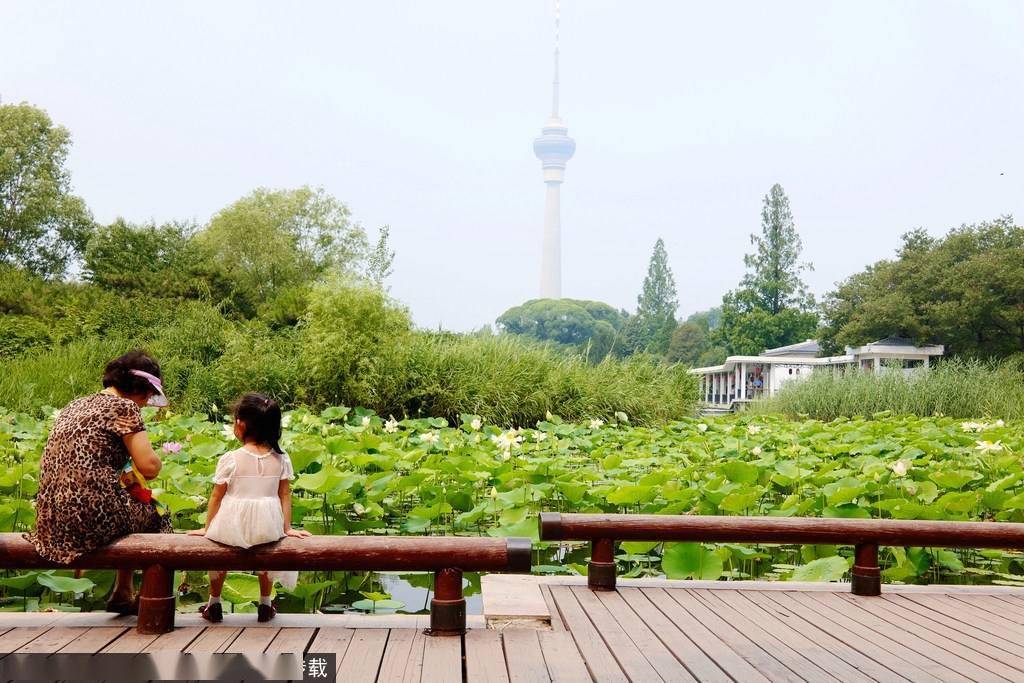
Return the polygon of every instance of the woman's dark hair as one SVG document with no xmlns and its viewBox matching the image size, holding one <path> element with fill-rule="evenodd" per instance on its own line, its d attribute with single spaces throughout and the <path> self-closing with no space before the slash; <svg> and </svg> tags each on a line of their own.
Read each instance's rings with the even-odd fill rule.
<svg viewBox="0 0 1024 683">
<path fill-rule="evenodd" d="M 234 405 L 233 412 L 235 419 L 242 422 L 244 426 L 243 440 L 247 439 L 262 444 L 269 445 L 276 453 L 283 453 L 279 444 L 282 432 L 282 416 L 279 404 L 274 400 L 263 394 L 257 393 L 245 393 Z"/>
<path fill-rule="evenodd" d="M 124 395 L 136 395 L 149 396 L 155 393 L 153 386 L 146 378 L 132 374 L 130 370 L 138 370 L 146 372 L 162 380 L 161 370 L 157 361 L 144 351 L 140 350 L 134 350 L 110 361 L 105 367 L 102 382 L 104 388 L 112 387 Z"/>
</svg>

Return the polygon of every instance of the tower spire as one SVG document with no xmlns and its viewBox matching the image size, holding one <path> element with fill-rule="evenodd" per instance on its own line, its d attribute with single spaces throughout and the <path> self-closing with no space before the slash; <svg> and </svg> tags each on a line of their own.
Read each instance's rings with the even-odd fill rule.
<svg viewBox="0 0 1024 683">
<path fill-rule="evenodd" d="M 560 31 L 560 0 L 555 0 L 555 15 L 554 19 L 555 35 L 554 62 L 553 97 L 552 118 L 558 118 L 559 102 L 559 65 Z"/>
</svg>

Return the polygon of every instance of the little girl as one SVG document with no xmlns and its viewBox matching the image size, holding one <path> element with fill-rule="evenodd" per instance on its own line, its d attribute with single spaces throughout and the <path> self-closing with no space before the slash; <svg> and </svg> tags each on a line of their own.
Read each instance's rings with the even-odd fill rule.
<svg viewBox="0 0 1024 683">
<path fill-rule="evenodd" d="M 281 410 L 276 402 L 262 394 L 249 393 L 242 396 L 234 407 L 234 434 L 243 444 L 241 448 L 226 453 L 219 459 L 213 479 L 215 485 L 210 497 L 205 528 L 187 532 L 191 535 L 203 535 L 219 543 L 244 548 L 275 541 L 286 536 L 308 537 L 309 531 L 291 529 L 291 497 L 289 481 L 294 475 L 290 460 L 279 446 L 281 431 Z M 258 607 L 258 621 L 267 622 L 277 613 L 270 600 L 274 579 L 287 588 L 294 588 L 298 572 L 258 572 L 261 598 Z M 221 622 L 223 615 L 220 596 L 226 576 L 225 571 L 210 571 L 210 601 L 199 611 L 203 618 L 212 622 Z"/>
</svg>

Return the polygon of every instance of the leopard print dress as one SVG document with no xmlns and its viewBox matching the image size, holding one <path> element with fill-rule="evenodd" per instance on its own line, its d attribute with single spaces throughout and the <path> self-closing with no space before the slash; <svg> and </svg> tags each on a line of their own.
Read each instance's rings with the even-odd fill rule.
<svg viewBox="0 0 1024 683">
<path fill-rule="evenodd" d="M 131 533 L 172 532 L 169 519 L 158 514 L 152 506 L 130 497 L 119 481 L 120 472 L 130 458 L 122 437 L 145 429 L 139 407 L 133 401 L 105 393 L 97 393 L 74 400 L 61 411 L 53 426 L 40 461 L 40 484 L 36 499 L 36 530 L 26 535 L 41 556 L 59 563 L 69 563 L 84 554 Z"/>
</svg>

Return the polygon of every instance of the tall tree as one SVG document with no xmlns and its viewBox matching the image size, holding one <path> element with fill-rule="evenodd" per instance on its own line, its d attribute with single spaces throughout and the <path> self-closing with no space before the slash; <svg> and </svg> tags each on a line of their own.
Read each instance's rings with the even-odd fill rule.
<svg viewBox="0 0 1024 683">
<path fill-rule="evenodd" d="M 91 216 L 83 200 L 71 193 L 70 172 L 64 167 L 72 139 L 67 129 L 54 125 L 46 112 L 27 104 L 0 105 L 0 264 L 13 264 L 47 277 L 58 277 L 64 274 L 69 264 L 84 248 L 93 224 Z"/>
<path fill-rule="evenodd" d="M 602 302 L 568 299 L 538 299 L 528 301 L 503 313 L 496 321 L 497 326 L 502 332 L 530 337 L 542 341 L 549 341 L 585 354 L 590 361 L 597 362 L 603 359 L 613 348 L 619 332 L 625 324 L 628 315 Z"/>
<path fill-rule="evenodd" d="M 393 273 L 392 268 L 395 255 L 395 251 L 390 248 L 390 227 L 385 225 L 380 230 L 377 242 L 368 255 L 367 262 L 367 273 L 370 280 L 378 286 L 384 287 L 384 281 Z"/>
<path fill-rule="evenodd" d="M 932 238 L 922 228 L 905 234 L 896 259 L 880 261 L 840 283 L 824 298 L 822 344 L 831 353 L 848 345 L 858 345 L 891 335 L 903 336 L 920 343 L 934 342 L 945 345 L 947 354 L 987 357 L 1024 353 L 1024 227 L 1014 224 L 1012 217 L 1006 216 L 995 220 L 953 229 L 943 238 Z"/>
<path fill-rule="evenodd" d="M 668 350 L 672 334 L 676 326 L 675 314 L 678 307 L 678 297 L 673 275 L 668 263 L 668 256 L 662 239 L 658 238 L 655 244 L 641 293 L 638 297 L 637 313 L 627 329 L 627 346 L 629 352 L 645 351 L 663 356 Z"/>
<path fill-rule="evenodd" d="M 368 249 L 367 237 L 362 227 L 351 221 L 348 207 L 322 190 L 303 187 L 295 190 L 278 190 L 258 189 L 217 213 L 204 232 L 197 236 L 204 248 L 209 249 L 216 263 L 236 285 L 238 295 L 251 305 L 270 299 L 280 289 L 312 281 L 331 270 L 364 276 Z"/>
<path fill-rule="evenodd" d="M 800 262 L 802 243 L 795 226 L 788 198 L 780 185 L 774 184 L 763 200 L 761 234 L 750 235 L 755 252 L 744 256 L 747 271 L 737 290 L 723 296 L 721 322 L 712 335 L 713 340 L 731 354 L 757 354 L 765 349 L 802 341 L 815 333 L 818 319 L 814 310 L 814 301 L 801 277 L 802 272 L 811 268 L 810 264 Z"/>
</svg>

